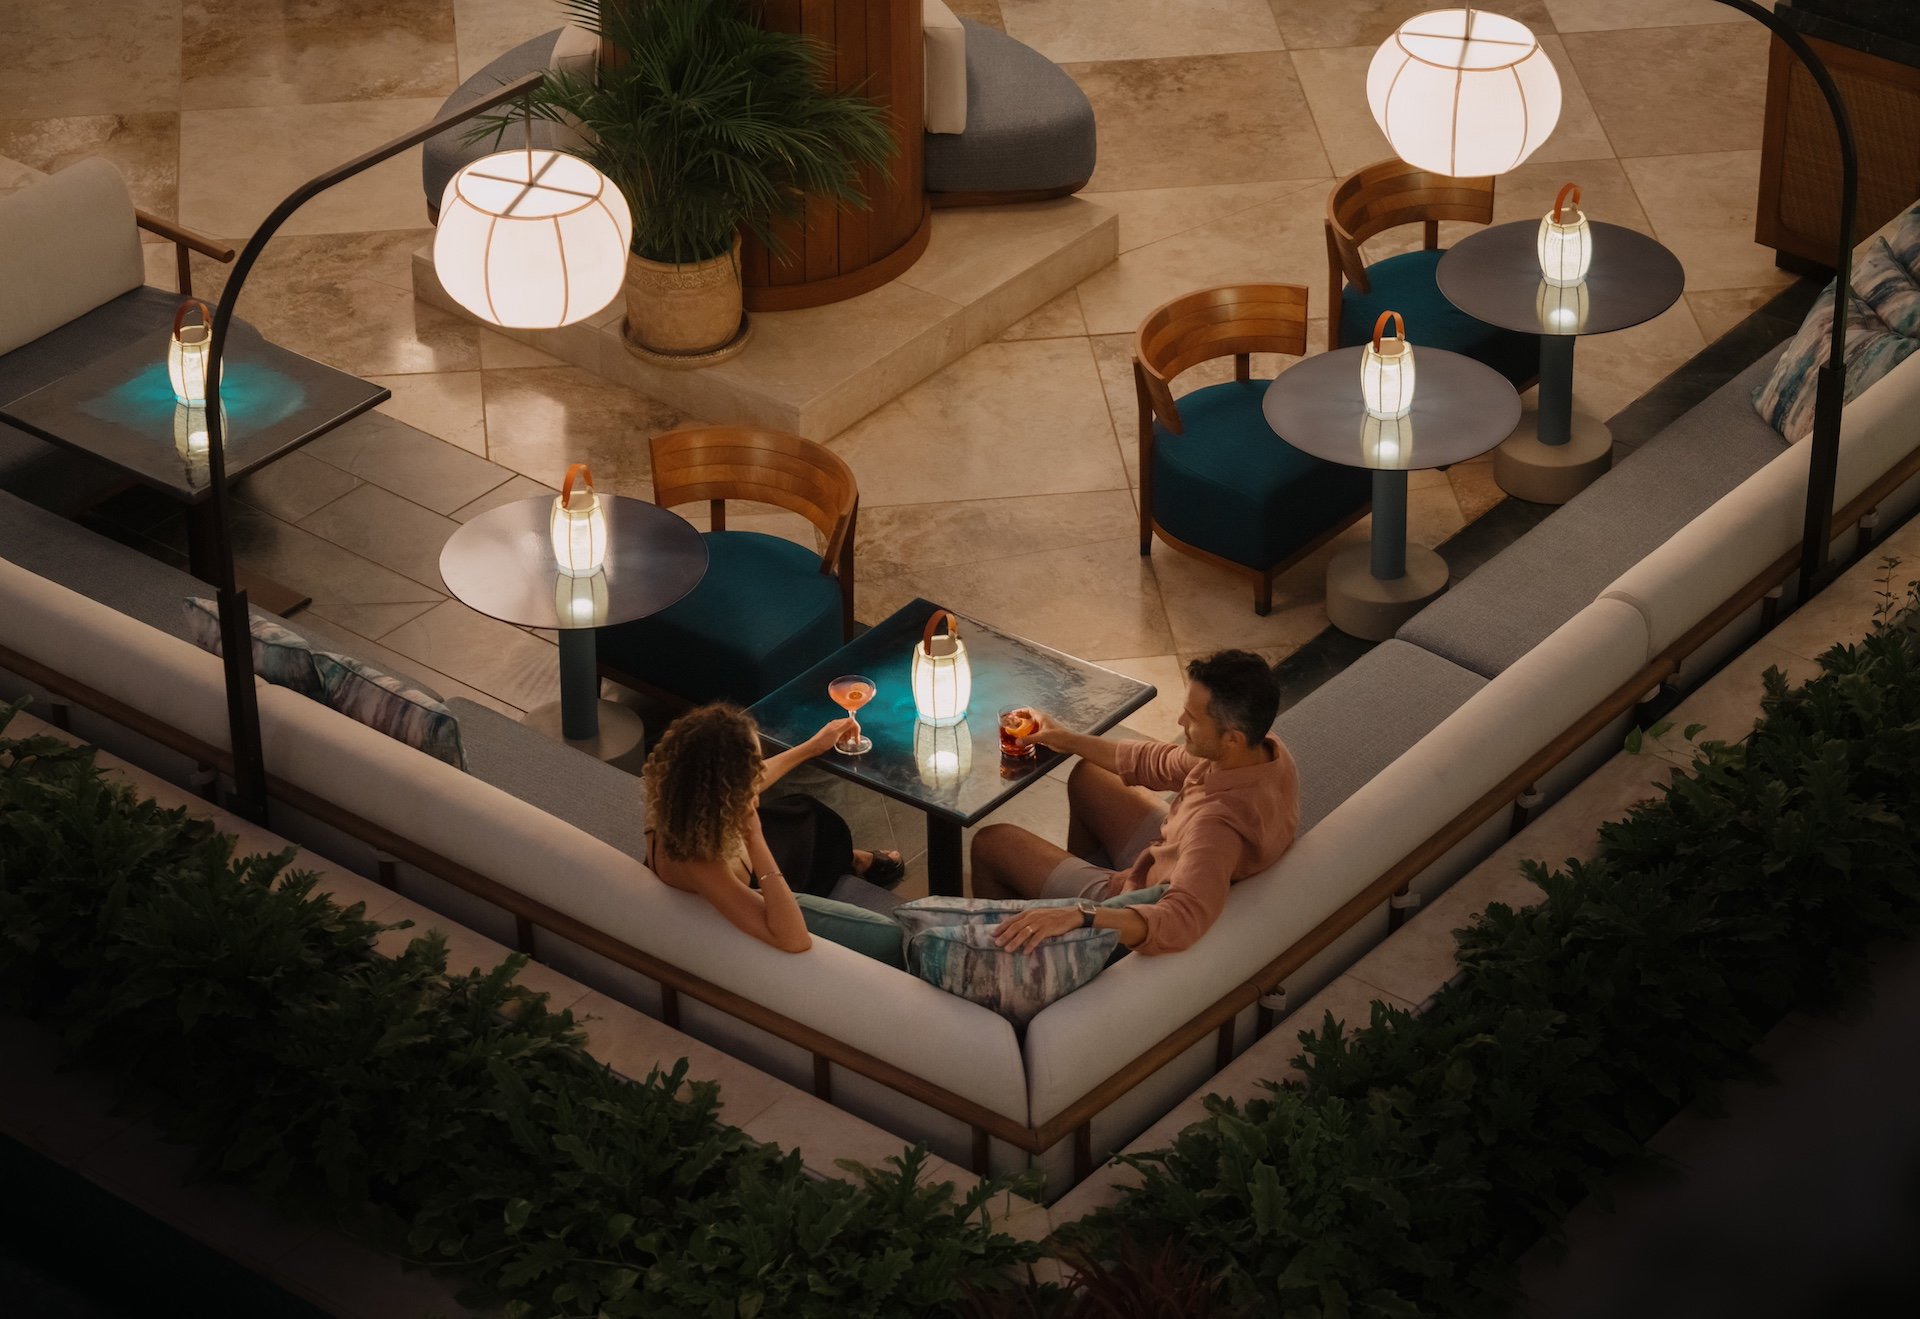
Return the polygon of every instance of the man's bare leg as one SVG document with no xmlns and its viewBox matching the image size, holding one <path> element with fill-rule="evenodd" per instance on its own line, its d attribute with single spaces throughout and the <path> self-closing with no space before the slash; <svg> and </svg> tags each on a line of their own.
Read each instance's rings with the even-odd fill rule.
<svg viewBox="0 0 1920 1319">
<path fill-rule="evenodd" d="M 973 897 L 985 899 L 1035 898 L 1041 896 L 1041 889 L 1050 874 L 1069 854 L 1056 845 L 1018 826 L 1003 824 L 985 825 L 974 834 L 971 847 L 971 888 Z"/>
<path fill-rule="evenodd" d="M 1071 771 L 1068 782 L 1070 812 L 1067 851 L 1084 859 L 1090 857 L 1096 848 L 1105 853 L 1109 865 L 1117 865 L 1122 851 L 1133 840 L 1143 822 L 1162 811 L 1165 801 L 1146 790 L 1124 784 L 1117 774 L 1082 760 Z"/>
</svg>

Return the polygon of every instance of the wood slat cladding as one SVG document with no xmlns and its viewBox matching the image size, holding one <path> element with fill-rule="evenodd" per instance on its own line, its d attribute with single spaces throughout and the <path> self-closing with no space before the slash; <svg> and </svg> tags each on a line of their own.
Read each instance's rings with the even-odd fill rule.
<svg viewBox="0 0 1920 1319">
<path fill-rule="evenodd" d="M 924 191 L 922 140 L 924 109 L 924 57 L 920 0 L 760 0 L 750 11 L 769 30 L 799 33 L 813 40 L 826 55 L 830 90 L 865 94 L 888 111 L 898 151 L 887 170 L 862 169 L 862 186 L 870 205 L 864 211 L 844 211 L 824 202 L 809 202 L 804 217 L 782 229 L 788 257 L 778 262 L 754 239 L 745 240 L 742 260 L 746 308 L 755 311 L 786 310 L 835 302 L 880 286 L 907 268 L 924 250 L 930 234 L 930 209 Z"/>
</svg>

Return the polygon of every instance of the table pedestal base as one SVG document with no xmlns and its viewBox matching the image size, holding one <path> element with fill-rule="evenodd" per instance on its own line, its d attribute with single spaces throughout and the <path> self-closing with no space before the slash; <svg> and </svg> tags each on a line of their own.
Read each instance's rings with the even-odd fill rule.
<svg viewBox="0 0 1920 1319">
<path fill-rule="evenodd" d="M 1591 415 L 1576 410 L 1571 413 L 1570 438 L 1565 444 L 1547 445 L 1539 439 L 1538 412 L 1526 412 L 1512 435 L 1495 450 L 1494 473 L 1497 484 L 1508 494 L 1529 502 L 1557 505 L 1567 502 L 1610 469 L 1612 458 L 1612 435 L 1607 425 Z"/>
<path fill-rule="evenodd" d="M 577 740 L 564 738 L 561 702 L 549 703 L 529 711 L 522 720 L 525 726 L 604 761 L 616 761 L 639 748 L 644 740 L 644 724 L 640 715 L 629 707 L 613 701 L 599 700 L 597 711 L 598 726 L 594 736 Z"/>
<path fill-rule="evenodd" d="M 1371 547 L 1355 545 L 1337 552 L 1329 562 L 1326 581 L 1326 608 L 1331 624 L 1350 635 L 1369 640 L 1388 640 L 1408 618 L 1447 589 L 1450 569 L 1440 555 L 1425 547 L 1409 546 L 1405 549 L 1405 574 L 1388 580 L 1373 576 Z"/>
</svg>

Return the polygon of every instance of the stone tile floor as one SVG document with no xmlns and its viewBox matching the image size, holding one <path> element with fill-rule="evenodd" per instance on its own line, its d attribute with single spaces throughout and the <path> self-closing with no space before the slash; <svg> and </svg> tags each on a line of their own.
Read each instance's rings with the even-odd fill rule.
<svg viewBox="0 0 1920 1319">
<path fill-rule="evenodd" d="M 863 483 L 857 612 L 869 621 L 922 594 L 1157 683 L 1164 696 L 1132 722 L 1150 736 L 1172 731 L 1184 659 L 1226 645 L 1285 659 L 1325 631 L 1321 574 L 1332 550 L 1368 534 L 1365 522 L 1279 580 L 1273 614 L 1258 618 L 1241 581 L 1164 549 L 1138 556 L 1130 331 L 1164 298 L 1211 284 L 1257 279 L 1301 283 L 1311 289 L 1315 349 L 1325 341 L 1323 202 L 1334 176 L 1388 153 L 1364 105 L 1364 72 L 1372 47 L 1425 0 L 962 0 L 961 14 L 1008 31 L 1063 65 L 1090 94 L 1100 126 L 1100 164 L 1087 194 L 1121 215 L 1120 259 L 835 439 Z M 399 430 L 319 444 L 245 485 L 241 562 L 314 594 L 313 616 L 396 654 L 426 679 L 511 713 L 553 697 L 552 643 L 449 602 L 435 567 L 438 543 L 466 516 L 553 485 L 569 461 L 586 458 L 608 489 L 648 496 L 647 436 L 695 419 L 414 301 L 406 261 L 429 233 L 412 154 L 339 188 L 297 215 L 251 278 L 240 312 L 282 343 L 392 388 L 384 413 L 434 438 L 430 445 Z M 0 156 L 44 170 L 103 154 L 127 173 L 139 205 L 236 241 L 290 185 L 431 116 L 444 94 L 503 49 L 558 22 L 551 0 L 323 0 L 266 18 L 231 0 L 103 0 L 78 9 L 50 0 L 14 4 L 17 41 L 0 85 Z M 1562 181 L 1580 181 L 1590 214 L 1656 234 L 1688 263 L 1687 294 L 1655 322 L 1582 344 L 1575 391 L 1585 409 L 1609 417 L 1791 282 L 1751 240 L 1766 58 L 1757 27 L 1709 0 L 1497 0 L 1546 39 L 1566 92 L 1561 125 L 1533 160 L 1500 182 L 1499 219 L 1542 213 Z M 1439 544 L 1502 500 L 1484 461 L 1413 476 L 1412 537 Z M 858 813 L 917 851 L 919 826 L 869 803 Z M 178 546 L 177 524 L 135 509 L 130 533 Z M 1015 810 L 1045 821 L 1065 805 L 1052 783 Z M 151 244 L 150 280 L 171 287 L 171 251 Z M 196 292 L 218 291 L 221 268 L 196 261 Z M 776 518 L 754 524 L 800 536 L 798 523 Z M 1337 665 L 1340 646 L 1321 641 L 1319 663 Z"/>
</svg>

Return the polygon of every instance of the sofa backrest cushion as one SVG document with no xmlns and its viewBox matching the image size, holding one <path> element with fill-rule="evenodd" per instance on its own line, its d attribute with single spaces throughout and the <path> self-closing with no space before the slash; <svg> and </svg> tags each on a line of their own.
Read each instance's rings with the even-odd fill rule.
<svg viewBox="0 0 1920 1319">
<path fill-rule="evenodd" d="M 0 331 L 0 353 L 8 352 L 143 284 L 145 267 L 131 199 L 120 173 L 106 160 L 92 157 L 0 199 Z"/>
<path fill-rule="evenodd" d="M 548 68 L 558 73 L 569 74 L 583 78 L 593 78 L 597 73 L 600 38 L 590 30 L 575 24 L 570 24 L 560 29 L 547 61 Z"/>
<path fill-rule="evenodd" d="M 968 104 L 967 97 L 966 32 L 959 19 L 942 0 L 923 0 L 925 130 L 937 134 L 962 134 L 966 131 Z"/>
<path fill-rule="evenodd" d="M 1601 595 L 1633 605 L 1646 618 L 1651 654 L 1667 647 L 1798 543 L 1803 528 L 1811 445 L 1791 447 L 1621 575 Z M 1843 413 L 1834 507 L 1848 503 L 1920 445 L 1920 353 L 1903 362 L 1876 386 L 1846 405 Z"/>
</svg>

